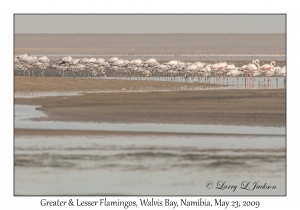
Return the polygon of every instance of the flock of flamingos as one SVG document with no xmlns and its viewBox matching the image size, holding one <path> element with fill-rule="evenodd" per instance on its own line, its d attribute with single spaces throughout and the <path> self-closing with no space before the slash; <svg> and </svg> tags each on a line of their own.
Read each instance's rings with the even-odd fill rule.
<svg viewBox="0 0 300 210">
<path fill-rule="evenodd" d="M 260 76 L 264 76 L 268 79 L 272 76 L 277 76 L 286 77 L 286 66 L 281 67 L 277 66 L 275 61 L 273 61 L 269 64 L 260 65 L 260 61 L 257 59 L 248 64 L 238 67 L 233 64 L 229 64 L 225 62 L 211 64 L 200 62 L 196 62 L 192 63 L 175 60 L 163 63 L 159 63 L 154 57 L 143 62 L 141 59 L 135 59 L 130 61 L 113 57 L 107 60 L 100 58 L 99 59 L 93 58 L 74 59 L 70 56 L 63 57 L 50 66 L 50 60 L 45 56 L 38 58 L 32 55 L 24 54 L 15 57 L 14 62 L 14 69 L 20 74 L 22 71 L 24 76 L 34 76 L 34 69 L 36 66 L 39 76 L 44 76 L 44 72 L 48 66 L 53 69 L 57 70 L 56 76 L 67 77 L 71 71 L 74 78 L 77 74 L 92 77 L 102 77 L 106 78 L 109 69 L 110 76 L 122 79 L 123 77 L 128 78 L 148 77 L 150 79 L 153 77 L 165 80 L 178 81 L 178 78 L 188 81 L 190 77 L 193 82 L 194 78 L 198 78 L 198 82 L 204 78 L 206 82 L 212 77 L 218 78 L 227 76 L 228 77 L 243 77 L 252 79 L 252 77 Z"/>
</svg>

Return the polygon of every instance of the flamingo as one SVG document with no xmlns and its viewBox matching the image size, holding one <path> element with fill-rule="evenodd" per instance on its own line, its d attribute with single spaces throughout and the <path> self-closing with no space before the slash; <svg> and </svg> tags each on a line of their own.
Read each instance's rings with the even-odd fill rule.
<svg viewBox="0 0 300 210">
<path fill-rule="evenodd" d="M 286 68 L 284 65 L 281 69 L 276 72 L 277 75 L 282 76 L 286 76 Z"/>
<path fill-rule="evenodd" d="M 80 77 L 82 74 L 83 71 L 84 73 L 84 75 L 85 77 L 85 73 L 84 70 L 85 72 L 85 65 L 78 63 L 74 65 L 76 66 L 75 67 L 77 71 L 80 71 Z"/>
<path fill-rule="evenodd" d="M 104 58 L 92 58 L 74 59 L 70 56 L 65 56 L 55 63 L 56 64 L 50 66 L 58 71 L 59 75 L 64 76 L 70 71 L 72 71 L 74 76 L 78 70 L 80 71 L 80 75 L 87 70 L 89 70 L 89 76 L 100 76 L 104 75 L 106 77 L 105 69 L 109 67 L 116 75 L 120 76 L 131 77 L 136 74 L 140 76 L 141 74 L 147 77 L 157 76 L 157 79 L 160 80 L 160 77 L 165 77 L 171 80 L 176 80 L 176 76 L 184 74 L 187 82 L 187 75 L 192 76 L 194 82 L 194 76 L 197 76 L 199 81 L 206 77 L 205 80 L 210 76 L 212 71 L 217 75 L 217 74 L 223 77 L 223 74 L 230 77 L 237 76 L 247 73 L 251 78 L 261 75 L 263 72 L 268 78 L 273 75 L 280 76 L 285 76 L 286 74 L 285 67 L 281 68 L 277 66 L 274 60 L 270 64 L 266 64 L 260 67 L 260 63 L 258 59 L 252 61 L 251 63 L 238 68 L 233 64 L 228 64 L 225 62 L 221 62 L 210 65 L 198 61 L 193 63 L 189 62 L 185 63 L 178 60 L 173 60 L 160 64 L 155 58 L 151 58 L 143 62 L 141 59 L 134 59 L 130 61 L 116 57 L 112 57 L 106 61 Z M 32 75 L 34 75 L 34 68 L 38 68 L 40 76 L 44 76 L 44 71 L 49 65 L 50 61 L 47 56 L 43 56 L 37 59 L 35 55 L 24 54 L 14 57 L 14 70 L 18 71 L 20 76 L 20 71 L 24 71 L 24 76 L 26 75 L 30 76 L 32 70 Z"/>
<path fill-rule="evenodd" d="M 19 58 L 17 57 L 15 58 L 14 59 L 14 70 L 17 70 L 19 74 L 20 77 L 20 71 L 22 66 Z"/>
<path fill-rule="evenodd" d="M 220 70 L 223 71 L 228 67 L 228 64 L 225 62 L 223 62 L 219 64 L 218 67 L 219 72 Z"/>
<path fill-rule="evenodd" d="M 128 65 L 133 73 L 133 77 L 135 77 L 135 72 L 136 74 L 137 67 L 139 67 L 143 65 L 143 61 L 140 59 L 133 59 L 135 60 L 131 60 L 128 64 Z M 132 76 L 132 73 L 131 74 Z"/>
<path fill-rule="evenodd" d="M 225 70 L 226 71 L 230 72 L 232 70 L 236 70 L 237 69 L 235 65 L 233 64 L 229 64 Z"/>
<path fill-rule="evenodd" d="M 168 66 L 170 76 L 172 75 L 174 78 L 175 81 L 175 78 L 178 74 L 179 73 L 179 69 L 181 69 L 184 65 L 184 63 L 176 60 L 172 60 L 172 61 L 167 62 L 162 65 L 164 65 Z"/>
<path fill-rule="evenodd" d="M 146 76 L 144 77 L 148 77 L 152 76 L 151 73 L 151 71 L 149 70 L 144 70 L 142 73 L 142 75 Z"/>
<path fill-rule="evenodd" d="M 261 74 L 261 72 L 257 70 L 258 71 L 253 71 L 252 74 L 254 77 L 262 75 Z"/>
<path fill-rule="evenodd" d="M 223 77 L 223 73 L 224 73 L 228 65 L 226 62 L 223 62 L 219 63 L 212 65 L 211 69 L 214 71 L 215 71 L 215 77 L 218 73 L 219 76 L 220 74 L 222 78 Z"/>
<path fill-rule="evenodd" d="M 90 63 L 94 63 L 98 60 L 97 59 L 93 57 L 94 58 L 90 58 L 88 62 Z"/>
<path fill-rule="evenodd" d="M 146 68 L 150 71 L 151 71 L 151 74 L 150 74 L 152 78 L 153 72 L 153 67 L 157 66 L 159 63 L 155 58 L 151 58 L 147 60 L 143 63 L 143 67 Z"/>
<path fill-rule="evenodd" d="M 71 63 L 73 59 L 72 58 L 71 56 L 65 56 L 67 57 L 63 57 L 61 60 L 62 62 L 67 63 Z"/>
<path fill-rule="evenodd" d="M 125 59 L 121 59 L 119 60 L 115 61 L 117 62 L 112 63 L 112 66 L 114 66 L 118 67 L 116 72 L 118 73 L 118 74 L 121 78 L 122 80 L 122 75 L 123 67 L 124 67 L 130 62 L 128 61 L 123 60 Z M 121 71 L 121 72 L 118 71 L 122 70 Z"/>
<path fill-rule="evenodd" d="M 95 63 L 100 65 L 104 65 L 105 61 L 105 59 L 104 58 L 100 58 L 96 60 Z"/>
<path fill-rule="evenodd" d="M 245 71 L 249 72 L 247 73 L 258 70 L 259 68 L 260 70 L 260 65 L 258 60 L 254 60 L 256 61 L 252 61 L 252 63 L 247 65 L 245 69 Z"/>
<path fill-rule="evenodd" d="M 208 79 L 209 78 L 206 78 L 211 76 L 211 65 L 206 65 L 205 67 L 201 69 L 198 73 L 199 73 L 199 76 L 204 77 L 205 77 L 205 80 L 207 83 Z M 202 78 L 201 79 L 202 81 Z"/>
<path fill-rule="evenodd" d="M 212 65 L 211 66 L 211 71 L 215 72 L 214 73 L 214 77 L 215 79 L 214 80 L 216 84 L 216 74 L 217 76 L 218 67 L 220 64 L 221 63 L 216 63 Z"/>
<path fill-rule="evenodd" d="M 38 61 L 38 63 L 37 61 L 34 65 L 39 69 L 39 75 L 40 77 L 43 69 L 42 66 L 43 68 L 43 63 Z"/>
<path fill-rule="evenodd" d="M 111 64 L 119 60 L 118 57 L 113 57 L 109 59 L 108 62 Z"/>
<path fill-rule="evenodd" d="M 45 77 L 44 76 L 44 72 L 49 65 L 49 63 L 43 63 L 41 69 L 40 77 L 41 76 Z"/>
<path fill-rule="evenodd" d="M 276 65 L 276 62 L 274 61 L 272 61 L 271 64 L 265 64 L 262 66 L 260 68 L 261 71 L 268 71 L 273 70 Z"/>
<path fill-rule="evenodd" d="M 227 74 L 227 76 L 232 76 L 236 77 L 236 76 L 244 74 L 244 72 L 239 70 L 240 69 L 236 68 L 232 70 L 230 70 Z"/>
<path fill-rule="evenodd" d="M 136 66 L 141 66 L 143 63 L 144 62 L 140 59 L 136 59 L 129 62 L 130 67 L 131 66 L 133 65 Z"/>
<path fill-rule="evenodd" d="M 194 76 L 196 72 L 197 72 L 199 68 L 198 65 L 194 64 L 193 64 L 188 67 L 186 69 L 185 78 L 187 83 L 187 73 L 191 74 L 192 76 L 192 80 L 194 80 Z"/>
<path fill-rule="evenodd" d="M 274 75 L 275 74 L 275 70 L 274 69 L 270 69 L 272 70 L 266 72 L 265 75 L 268 77 L 270 77 Z"/>
<path fill-rule="evenodd" d="M 246 75 L 250 75 L 250 80 L 251 84 L 250 84 L 252 87 L 253 76 L 253 72 L 259 70 L 260 68 L 260 64 L 258 63 L 260 63 L 258 59 L 254 60 L 253 59 L 252 63 L 247 65 L 244 71 L 248 74 Z M 245 79 L 245 83 L 246 85 L 246 81 Z"/>
<path fill-rule="evenodd" d="M 172 68 L 176 68 L 178 66 L 179 62 L 180 61 L 173 60 L 165 63 L 163 64 L 166 65 Z"/>
<path fill-rule="evenodd" d="M 169 66 L 162 64 L 160 64 L 155 67 L 156 68 L 158 73 L 159 73 L 159 79 L 160 77 L 160 76 L 164 75 L 169 68 Z"/>
<path fill-rule="evenodd" d="M 245 71 L 247 66 L 248 65 L 244 65 L 241 67 L 240 68 L 241 71 Z"/>
<path fill-rule="evenodd" d="M 268 71 L 273 71 L 275 70 L 276 62 L 274 61 L 272 61 L 271 64 L 264 64 L 264 65 L 260 67 L 260 71 L 264 72 L 267 78 L 268 83 L 269 81 L 269 77 L 275 74 L 272 72 L 268 73 Z"/>
<path fill-rule="evenodd" d="M 18 56 L 17 55 L 17 59 L 19 59 L 21 61 L 27 61 L 25 59 L 29 56 L 26 52 L 25 54 Z"/>
<path fill-rule="evenodd" d="M 32 71 L 32 76 L 34 76 L 34 67 L 33 67 L 36 62 L 38 61 L 36 57 L 37 56 L 28 55 L 27 57 L 23 57 L 23 59 L 22 59 L 24 63 L 23 65 L 27 65 L 26 66 L 28 72 L 28 76 L 30 76 L 30 71 Z"/>
<path fill-rule="evenodd" d="M 75 65 L 79 63 L 80 61 L 80 59 L 73 59 L 71 63 L 73 65 Z"/>
<path fill-rule="evenodd" d="M 85 64 L 89 63 L 89 60 L 91 59 L 85 58 L 82 59 L 78 62 Z"/>
<path fill-rule="evenodd" d="M 193 63 L 198 66 L 198 70 L 202 70 L 204 68 L 205 64 L 206 63 L 197 62 Z"/>
<path fill-rule="evenodd" d="M 155 58 L 151 58 L 147 60 L 143 63 L 145 64 L 149 64 L 147 65 L 153 66 L 157 64 L 158 63 Z"/>
<path fill-rule="evenodd" d="M 49 63 L 50 62 L 48 58 L 45 56 L 43 56 L 39 58 L 38 61 L 38 62 L 43 63 Z"/>
<path fill-rule="evenodd" d="M 108 68 L 110 65 L 108 61 L 104 61 L 106 60 L 104 58 L 100 58 L 96 60 L 95 63 L 96 64 L 99 66 L 97 68 L 98 74 L 100 77 L 101 79 L 102 75 L 103 73 L 106 78 L 105 70 L 107 66 Z"/>
</svg>

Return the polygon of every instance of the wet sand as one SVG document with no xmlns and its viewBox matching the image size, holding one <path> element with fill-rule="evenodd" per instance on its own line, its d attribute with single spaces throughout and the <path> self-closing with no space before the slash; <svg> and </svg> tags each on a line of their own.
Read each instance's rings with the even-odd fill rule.
<svg viewBox="0 0 300 210">
<path fill-rule="evenodd" d="M 264 137 L 262 136 L 270 137 L 275 136 L 273 137 L 283 136 L 276 134 L 272 135 L 268 134 L 229 134 L 223 133 L 219 134 L 215 133 L 182 133 L 176 132 L 178 133 L 162 132 L 146 132 L 124 131 L 112 131 L 80 130 L 69 130 L 63 129 L 65 130 L 47 129 L 25 129 L 17 128 L 19 129 L 14 129 L 14 135 L 17 136 L 33 136 L 31 135 L 38 136 L 100 136 L 98 137 L 105 136 L 187 136 L 214 136 L 231 137 L 229 136 L 236 137 Z"/>
<path fill-rule="evenodd" d="M 189 83 L 162 81 L 137 81 L 106 79 L 75 78 L 49 77 L 43 77 L 45 78 L 37 77 L 33 77 L 15 76 L 14 91 L 73 91 L 96 90 L 121 90 L 124 88 L 127 90 L 134 89 L 132 90 L 141 89 L 151 89 L 170 90 L 184 86 L 189 87 L 217 87 L 218 85 L 195 82 L 193 83 Z"/>
<path fill-rule="evenodd" d="M 229 53 L 240 54 L 246 53 L 277 54 L 285 54 L 285 34 L 15 34 L 15 53 L 27 53 L 34 54 L 39 53 L 43 54 L 64 53 L 82 53 L 125 54 L 160 54 L 171 53 L 176 54 L 180 53 L 197 54 Z"/>
<path fill-rule="evenodd" d="M 92 93 L 76 96 L 59 96 L 40 98 L 15 98 L 15 104 L 39 105 L 41 110 L 45 111 L 48 116 L 42 120 L 75 121 L 98 122 L 142 123 L 195 124 L 236 125 L 263 126 L 273 126 L 286 127 L 286 89 L 244 90 L 232 89 L 230 90 L 210 90 L 158 92 L 124 92 L 102 93 Z M 33 89 L 31 82 L 26 83 L 22 79 L 15 79 L 15 91 L 20 90 L 29 90 Z M 121 81 L 122 85 L 118 88 L 130 87 L 137 81 Z M 54 86 L 39 84 L 43 90 L 53 90 Z M 57 87 L 61 85 L 65 88 L 74 89 L 74 85 L 68 85 L 64 86 L 60 83 Z M 150 87 L 152 82 L 142 81 L 141 83 Z M 48 78 L 52 81 L 60 81 L 61 78 Z M 70 83 L 75 82 L 77 79 L 69 79 Z M 29 78 L 32 79 L 38 79 L 42 82 L 44 78 Z M 94 81 L 100 83 L 98 79 Z M 92 80 L 86 80 L 87 83 Z"/>
</svg>

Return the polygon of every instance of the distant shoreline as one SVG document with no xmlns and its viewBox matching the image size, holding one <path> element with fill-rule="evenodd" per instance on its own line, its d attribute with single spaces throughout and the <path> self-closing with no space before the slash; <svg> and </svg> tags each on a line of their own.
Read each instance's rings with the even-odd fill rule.
<svg viewBox="0 0 300 210">
<path fill-rule="evenodd" d="M 157 61 L 177 60 L 186 61 L 200 61 L 204 62 L 209 61 L 220 61 L 218 60 L 227 61 L 240 61 L 258 59 L 266 61 L 281 61 L 286 62 L 286 54 L 152 54 L 154 53 L 148 54 L 135 54 L 131 53 L 131 54 L 126 53 L 120 54 L 122 53 L 90 53 L 89 50 L 84 50 L 80 53 L 74 53 L 71 49 L 67 51 L 58 53 L 49 53 L 49 50 L 45 49 L 15 49 L 15 56 L 20 55 L 25 53 L 32 54 L 36 56 L 47 56 L 51 60 L 56 60 L 60 59 L 65 56 L 70 56 L 73 58 L 92 58 L 92 57 L 108 59 L 112 57 L 117 57 L 120 59 L 126 59 L 130 60 L 139 58 L 143 60 L 146 60 L 150 58 L 156 58 Z"/>
<path fill-rule="evenodd" d="M 286 55 L 286 34 L 14 34 L 14 43 L 15 53 L 36 53 L 53 54 L 66 53 L 83 54 L 81 53 L 90 54 L 94 53 L 101 54 L 178 54 L 253 54 L 275 54 Z"/>
<path fill-rule="evenodd" d="M 15 33 L 15 35 L 30 35 L 34 34 L 39 35 L 113 35 L 111 34 L 118 35 L 173 35 L 171 34 L 178 35 L 184 35 L 189 34 L 193 35 L 202 34 L 208 35 L 207 34 L 221 35 L 225 34 L 230 35 L 282 35 L 287 33 Z"/>
</svg>

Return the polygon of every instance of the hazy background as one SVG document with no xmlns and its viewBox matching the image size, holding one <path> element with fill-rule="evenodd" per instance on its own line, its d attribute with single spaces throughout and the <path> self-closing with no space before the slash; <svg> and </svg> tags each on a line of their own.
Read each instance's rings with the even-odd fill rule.
<svg viewBox="0 0 300 210">
<path fill-rule="evenodd" d="M 286 47 L 285 21 L 286 17 L 284 14 L 280 15 L 116 15 L 42 15 L 15 15 L 15 53 L 46 54 L 44 55 L 55 54 L 126 54 L 135 56 L 141 54 L 170 54 L 173 56 L 179 54 L 279 54 L 284 55 Z M 185 59 L 187 58 L 175 57 L 179 59 Z"/>
<path fill-rule="evenodd" d="M 285 19 L 287 17 L 283 14 L 277 15 L 23 15 L 15 14 L 15 33 L 285 33 Z"/>
</svg>

